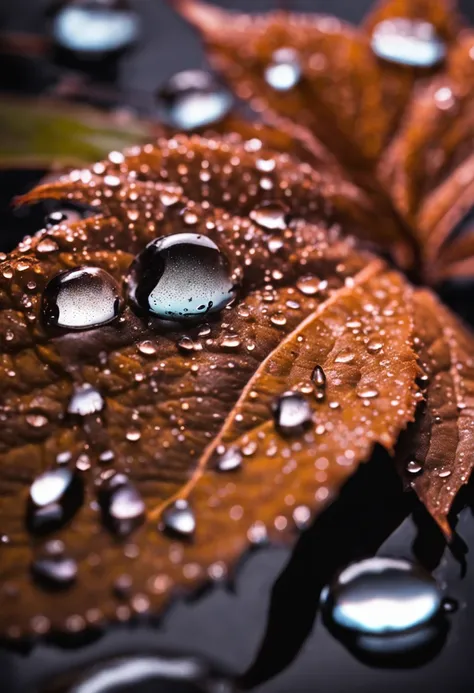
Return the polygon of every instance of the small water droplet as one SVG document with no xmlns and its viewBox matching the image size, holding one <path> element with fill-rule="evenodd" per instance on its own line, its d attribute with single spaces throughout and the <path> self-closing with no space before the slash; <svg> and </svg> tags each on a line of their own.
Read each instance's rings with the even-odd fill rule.
<svg viewBox="0 0 474 693">
<path fill-rule="evenodd" d="M 322 594 L 323 607 L 327 624 L 361 651 L 376 656 L 405 655 L 427 645 L 439 634 L 439 625 L 436 621 L 440 614 L 442 601 L 441 592 L 436 582 L 428 573 L 405 560 L 374 557 L 351 565 L 341 572 Z"/>
<path fill-rule="evenodd" d="M 152 356 L 156 354 L 156 348 L 154 344 L 149 340 L 144 340 L 137 345 L 137 347 L 140 353 L 147 356 Z"/>
<path fill-rule="evenodd" d="M 103 523 L 116 534 L 123 536 L 127 536 L 142 523 L 145 517 L 146 508 L 143 499 L 138 491 L 125 474 L 117 473 L 110 477 L 100 486 L 98 498 L 102 513 Z"/>
<path fill-rule="evenodd" d="M 47 417 L 41 414 L 31 413 L 33 414 L 27 414 L 25 418 L 27 422 L 31 427 L 39 429 L 42 428 L 48 424 L 48 420 Z"/>
<path fill-rule="evenodd" d="M 189 538 L 194 534 L 196 527 L 196 520 L 194 514 L 187 501 L 183 499 L 178 499 L 166 508 L 163 513 L 161 526 L 165 531 L 183 538 Z"/>
<path fill-rule="evenodd" d="M 228 113 L 233 103 L 233 98 L 230 92 L 211 74 L 202 70 L 187 70 L 176 74 L 159 90 L 157 96 L 160 116 L 169 125 L 183 131 L 188 131 L 203 127 L 222 120 Z"/>
<path fill-rule="evenodd" d="M 375 398 L 379 396 L 379 392 L 377 388 L 373 387 L 366 387 L 356 392 L 357 396 L 363 399 L 371 399 Z"/>
<path fill-rule="evenodd" d="M 86 383 L 76 388 L 68 404 L 67 411 L 69 414 L 83 417 L 101 412 L 104 406 L 104 401 L 101 395 L 92 385 Z"/>
<path fill-rule="evenodd" d="M 49 238 L 45 238 L 39 242 L 36 248 L 37 252 L 41 254 L 46 254 L 58 250 L 58 246 L 56 242 Z"/>
<path fill-rule="evenodd" d="M 407 462 L 406 469 L 407 472 L 413 475 L 416 475 L 422 472 L 422 466 L 415 460 L 411 460 Z"/>
<path fill-rule="evenodd" d="M 334 359 L 336 363 L 349 363 L 353 361 L 355 357 L 354 353 L 348 350 L 342 350 Z"/>
<path fill-rule="evenodd" d="M 231 276 L 228 261 L 213 241 L 204 236 L 190 233 L 180 233 L 158 239 L 149 243 L 132 264 L 128 278 L 129 296 L 139 309 L 168 320 L 194 319 L 209 313 L 219 312 L 234 299 L 236 291 Z"/>
<path fill-rule="evenodd" d="M 109 323 L 117 317 L 120 311 L 121 305 L 120 289 L 116 282 L 108 273 L 101 269 L 92 267 L 80 267 L 59 274 L 50 281 L 44 292 L 42 310 L 44 319 L 47 324 L 54 327 L 60 327 L 78 330 L 83 330 Z"/>
<path fill-rule="evenodd" d="M 51 213 L 45 217 L 45 228 L 48 229 L 67 221 L 68 218 L 66 213 L 60 210 L 58 210 Z"/>
<path fill-rule="evenodd" d="M 288 210 L 285 206 L 278 202 L 268 202 L 260 204 L 260 206 L 250 211 L 249 216 L 251 220 L 266 230 L 285 230 L 288 225 L 287 220 Z"/>
<path fill-rule="evenodd" d="M 384 343 L 379 340 L 375 339 L 368 342 L 367 347 L 367 351 L 372 354 L 375 354 L 379 352 L 383 349 Z"/>
<path fill-rule="evenodd" d="M 41 586 L 46 589 L 63 589 L 69 587 L 76 581 L 78 569 L 76 561 L 72 558 L 65 555 L 61 551 L 57 552 L 45 552 L 32 562 L 31 569 L 34 580 Z"/>
<path fill-rule="evenodd" d="M 277 91 L 287 91 L 295 87 L 301 79 L 302 71 L 298 53 L 295 49 L 288 47 L 283 47 L 273 52 L 270 64 L 266 67 L 264 75 L 266 83 Z"/>
<path fill-rule="evenodd" d="M 444 59 L 446 52 L 446 46 L 444 42 L 438 35 L 434 26 L 428 22 L 420 20 L 399 17 L 385 20 L 376 25 L 373 31 L 371 44 L 374 52 L 379 58 L 398 64 L 422 68 L 429 68 L 435 66 Z"/>
<path fill-rule="evenodd" d="M 315 387 L 319 389 L 324 389 L 327 383 L 326 376 L 323 369 L 320 365 L 316 365 L 313 370 L 311 377 L 311 379 Z"/>
<path fill-rule="evenodd" d="M 454 599 L 449 597 L 445 597 L 442 601 L 442 608 L 445 613 L 450 614 L 454 613 L 458 610 L 459 606 L 458 602 Z"/>
<path fill-rule="evenodd" d="M 237 348 L 241 345 L 241 341 L 238 337 L 234 336 L 228 336 L 223 338 L 220 342 L 220 346 L 229 349 L 233 349 Z"/>
<path fill-rule="evenodd" d="M 52 531 L 68 522 L 81 506 L 84 499 L 84 487 L 82 478 L 77 474 L 64 467 L 59 467 L 45 472 L 36 478 L 31 485 L 27 513 L 27 524 L 30 531 L 40 533 Z"/>
<path fill-rule="evenodd" d="M 126 432 L 125 436 L 128 441 L 133 442 L 139 441 L 141 437 L 141 433 L 140 430 L 136 429 L 130 429 Z"/>
<path fill-rule="evenodd" d="M 290 391 L 281 395 L 272 406 L 275 425 L 279 433 L 286 436 L 298 435 L 302 433 L 311 425 L 312 417 L 312 411 L 306 398 L 299 393 Z"/>
<path fill-rule="evenodd" d="M 241 452 L 236 448 L 230 448 L 217 458 L 215 465 L 215 467 L 218 471 L 223 472 L 235 471 L 241 467 L 243 458 Z"/>
<path fill-rule="evenodd" d="M 320 282 L 318 278 L 311 275 L 307 275 L 297 280 L 296 286 L 299 291 L 305 295 L 310 296 L 314 295 L 319 292 Z"/>
<path fill-rule="evenodd" d="M 138 14 L 131 10 L 127 2 L 92 0 L 80 0 L 73 3 L 67 3 L 58 10 L 53 19 L 52 31 L 55 41 L 63 48 L 80 56 L 97 57 L 125 49 L 138 38 L 140 27 L 140 20 Z"/>
</svg>

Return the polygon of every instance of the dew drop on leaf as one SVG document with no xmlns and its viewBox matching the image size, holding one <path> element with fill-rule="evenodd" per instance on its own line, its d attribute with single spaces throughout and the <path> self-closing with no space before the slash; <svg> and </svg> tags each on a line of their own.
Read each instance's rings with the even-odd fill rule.
<svg viewBox="0 0 474 693">
<path fill-rule="evenodd" d="M 68 404 L 67 411 L 70 414 L 83 417 L 101 412 L 104 406 L 104 401 L 100 393 L 91 385 L 86 383 L 76 388 Z"/>
<path fill-rule="evenodd" d="M 230 448 L 217 458 L 215 465 L 216 469 L 221 472 L 225 472 L 234 471 L 240 468 L 242 464 L 242 454 L 238 449 L 234 448 Z"/>
<path fill-rule="evenodd" d="M 394 655 L 408 653 L 430 642 L 438 633 L 437 617 L 440 613 L 442 604 L 441 592 L 435 580 L 422 569 L 405 560 L 375 557 L 351 565 L 342 571 L 322 594 L 322 602 L 327 624 L 344 637 L 354 638 L 356 647 L 376 655 Z"/>
<path fill-rule="evenodd" d="M 286 207 L 277 202 L 269 202 L 267 203 L 263 203 L 258 207 L 250 211 L 249 216 L 251 220 L 266 230 L 285 230 L 287 227 L 287 217 L 288 211 Z"/>
<path fill-rule="evenodd" d="M 129 295 L 134 304 L 141 310 L 165 319 L 174 320 L 193 319 L 206 314 L 220 311 L 235 298 L 235 286 L 231 276 L 229 264 L 226 258 L 213 241 L 204 236 L 190 233 L 180 233 L 152 241 L 137 257 L 132 264 L 128 278 Z"/>
<path fill-rule="evenodd" d="M 286 436 L 298 435 L 302 433 L 310 426 L 312 419 L 312 411 L 306 398 L 301 393 L 289 391 L 281 395 L 274 403 L 272 407 L 275 425 L 279 433 Z"/>
<path fill-rule="evenodd" d="M 79 475 L 64 467 L 59 467 L 45 472 L 36 478 L 31 485 L 30 490 L 27 513 L 27 524 L 30 531 L 40 533 L 52 531 L 66 523 L 77 511 L 81 507 L 84 497 L 84 487 L 82 479 Z"/>
<path fill-rule="evenodd" d="M 277 91 L 287 91 L 295 87 L 301 79 L 302 71 L 298 53 L 295 49 L 288 47 L 284 47 L 274 51 L 270 64 L 266 67 L 264 75 L 266 81 L 268 85 Z"/>
<path fill-rule="evenodd" d="M 60 7 L 53 20 L 52 31 L 54 38 L 58 45 L 81 56 L 97 57 L 101 55 L 121 50 L 132 44 L 138 37 L 140 26 L 139 17 L 124 0 L 116 0 L 105 2 L 98 0 L 80 0 L 73 3 L 68 3 Z"/>
<path fill-rule="evenodd" d="M 194 514 L 187 501 L 183 499 L 178 499 L 166 508 L 163 513 L 161 525 L 165 531 L 183 538 L 189 538 L 194 534 L 196 527 L 196 520 Z"/>
<path fill-rule="evenodd" d="M 115 533 L 121 536 L 125 536 L 129 534 L 138 526 L 143 522 L 146 510 L 144 501 L 140 494 L 136 488 L 125 474 L 117 473 L 110 478 L 105 480 L 100 488 L 98 497 L 104 524 Z"/>
<path fill-rule="evenodd" d="M 159 91 L 157 95 L 159 115 L 169 125 L 181 131 L 189 131 L 216 123 L 223 119 L 231 109 L 233 101 L 231 93 L 210 73 L 202 70 L 188 70 L 175 74 Z"/>
<path fill-rule="evenodd" d="M 429 68 L 435 66 L 444 59 L 446 52 L 446 47 L 444 42 L 437 34 L 435 27 L 428 22 L 420 20 L 403 18 L 392 18 L 380 22 L 374 29 L 371 42 L 374 53 L 380 58 L 393 63 L 420 68 Z"/>
<path fill-rule="evenodd" d="M 48 326 L 67 328 L 77 330 L 85 330 L 111 322 L 119 315 L 121 304 L 120 290 L 118 284 L 108 273 L 101 269 L 92 267 L 80 267 L 59 274 L 48 283 L 43 295 L 42 312 L 44 321 Z"/>
</svg>

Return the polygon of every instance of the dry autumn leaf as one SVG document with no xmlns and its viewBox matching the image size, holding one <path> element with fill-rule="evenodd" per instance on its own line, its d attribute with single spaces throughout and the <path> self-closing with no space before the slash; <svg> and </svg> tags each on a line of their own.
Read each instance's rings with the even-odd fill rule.
<svg viewBox="0 0 474 693">
<path fill-rule="evenodd" d="M 402 433 L 395 462 L 448 537 L 447 516 L 459 488 L 470 477 L 473 371 L 471 336 L 428 290 L 419 290 L 376 254 L 387 249 L 402 263 L 423 259 L 418 275 L 434 282 L 470 264 L 469 235 L 454 242 L 447 263 L 440 252 L 466 211 L 470 188 L 468 41 L 448 3 L 384 2 L 359 31 L 331 18 L 299 18 L 283 13 L 257 20 L 237 15 L 229 33 L 227 13 L 194 0 L 179 0 L 178 6 L 204 33 L 214 63 L 274 129 L 227 120 L 242 136 L 174 137 L 125 152 L 32 191 L 23 201 L 32 203 L 51 198 L 84 204 L 98 211 L 94 218 L 50 226 L 22 244 L 0 264 L 1 432 L 0 510 L 5 538 L 1 546 L 0 631 L 10 637 L 60 630 L 79 631 L 102 620 L 162 609 L 171 596 L 225 576 L 250 544 L 290 539 L 335 497 L 342 485 L 379 443 L 392 453 Z M 413 41 L 428 42 L 431 65 L 388 65 L 375 41 L 382 21 L 400 33 L 400 14 Z M 450 94 L 461 102 L 463 118 L 450 120 Z M 418 130 L 419 112 L 427 121 L 426 133 Z M 423 149 L 421 162 L 413 161 L 416 147 Z M 432 136 L 444 157 L 432 152 Z"/>
</svg>

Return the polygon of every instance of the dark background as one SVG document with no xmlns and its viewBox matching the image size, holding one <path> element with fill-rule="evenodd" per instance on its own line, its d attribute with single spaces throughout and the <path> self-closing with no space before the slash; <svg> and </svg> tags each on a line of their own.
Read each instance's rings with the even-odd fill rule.
<svg viewBox="0 0 474 693">
<path fill-rule="evenodd" d="M 70 643 L 38 644 L 23 653 L 0 648 L 0 692 L 9 693 L 36 691 L 50 676 L 78 667 L 82 670 L 94 660 L 120 653 L 139 653 L 169 650 L 201 654 L 239 675 L 249 670 L 265 635 L 265 647 L 245 680 L 247 685 L 256 684 L 260 693 L 352 692 L 357 693 L 419 693 L 445 690 L 454 693 L 468 693 L 474 689 L 473 641 L 474 633 L 474 572 L 469 547 L 474 547 L 474 520 L 468 507 L 461 512 L 458 529 L 461 538 L 453 551 L 445 550 L 437 532 L 413 499 L 402 495 L 399 483 L 386 458 L 381 454 L 362 469 L 345 490 L 340 501 L 303 536 L 292 556 L 287 550 L 266 548 L 250 555 L 242 565 L 231 589 L 222 584 L 189 603 L 175 603 L 160 623 L 115 627 L 94 641 L 66 649 Z M 326 630 L 317 611 L 319 589 L 339 566 L 377 551 L 381 554 L 416 558 L 435 574 L 448 595 L 458 600 L 459 610 L 449 618 L 451 626 L 447 641 L 436 656 L 412 668 L 376 667 L 363 664 Z M 119 100 L 133 103 L 140 95 L 150 95 L 163 81 L 178 70 L 205 65 L 199 40 L 162 0 L 134 0 L 134 4 L 144 19 L 142 38 L 132 52 L 121 59 L 115 87 L 122 95 Z M 0 77 L 3 89 L 40 92 L 54 84 L 62 70 L 40 59 L 23 61 L 19 68 Z M 1 30 L 43 32 L 45 27 L 43 13 L 45 5 L 39 0 L 0 0 Z M 371 4 L 370 0 L 311 0 L 285 3 L 293 9 L 332 13 L 357 22 Z M 26 180 L 3 174 L 0 219 L 8 219 L 7 201 Z M 271 0 L 232 1 L 219 4 L 252 11 L 276 7 Z M 473 296 L 457 289 L 445 294 L 461 313 Z M 466 0 L 460 6 L 474 21 L 474 4 Z M 466 505 L 473 495 L 471 489 L 465 496 Z"/>
</svg>

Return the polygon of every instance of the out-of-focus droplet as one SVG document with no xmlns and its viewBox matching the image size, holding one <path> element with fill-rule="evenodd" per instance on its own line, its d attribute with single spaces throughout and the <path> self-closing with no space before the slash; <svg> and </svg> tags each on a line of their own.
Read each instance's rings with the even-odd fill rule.
<svg viewBox="0 0 474 693">
<path fill-rule="evenodd" d="M 65 2 L 57 11 L 54 16 L 52 26 L 52 33 L 57 44 L 63 48 L 85 58 L 99 58 L 105 55 L 123 50 L 135 42 L 138 37 L 140 29 L 140 20 L 138 15 L 131 7 L 127 0 L 77 0 L 73 2 Z"/>
<path fill-rule="evenodd" d="M 265 70 L 264 76 L 267 84 L 277 91 L 287 91 L 295 87 L 301 79 L 302 71 L 299 55 L 295 49 L 288 47 L 283 47 L 273 52 L 271 60 Z"/>
<path fill-rule="evenodd" d="M 92 415 L 101 412 L 104 406 L 104 401 L 102 395 L 91 385 L 86 383 L 76 388 L 68 404 L 67 411 L 69 414 L 83 417 Z"/>
<path fill-rule="evenodd" d="M 374 52 L 378 57 L 391 62 L 412 67 L 425 68 L 433 67 L 442 61 L 446 54 L 446 44 L 438 35 L 434 26 L 430 23 L 425 21 L 400 17 L 385 20 L 376 25 L 373 31 L 371 44 Z"/>
<path fill-rule="evenodd" d="M 441 614 L 442 596 L 436 581 L 422 569 L 405 560 L 375 557 L 350 565 L 342 571 L 321 595 L 326 622 L 343 637 L 347 636 L 357 648 L 373 655 L 385 656 L 410 654 L 414 650 L 429 644 L 439 633 L 437 619 Z"/>
<path fill-rule="evenodd" d="M 71 586 L 76 581 L 78 569 L 76 561 L 72 558 L 64 554 L 63 551 L 45 551 L 35 559 L 31 565 L 31 569 L 34 580 L 41 586 L 46 589 L 63 589 Z"/>
<path fill-rule="evenodd" d="M 288 209 L 283 205 L 277 202 L 269 202 L 264 203 L 249 212 L 249 218 L 265 230 L 285 230 L 288 224 L 287 221 Z"/>
<path fill-rule="evenodd" d="M 232 280 L 228 261 L 213 241 L 204 236 L 190 233 L 182 233 L 160 238 L 151 242 L 137 257 L 131 266 L 128 280 L 129 294 L 131 299 L 139 309 L 168 320 L 178 320 L 195 319 L 208 313 L 219 312 L 234 299 L 236 292 L 235 284 Z"/>
<path fill-rule="evenodd" d="M 196 527 L 196 520 L 193 512 L 188 502 L 183 499 L 178 499 L 166 508 L 163 513 L 160 526 L 166 531 L 181 538 L 189 538 L 194 534 Z"/>
<path fill-rule="evenodd" d="M 75 330 L 85 330 L 109 323 L 119 316 L 121 305 L 120 289 L 117 283 L 108 273 L 101 269 L 92 267 L 81 267 L 60 273 L 49 282 L 44 292 L 42 308 L 43 318 L 47 325 Z"/>
<path fill-rule="evenodd" d="M 220 454 L 216 460 L 215 467 L 218 471 L 225 472 L 234 471 L 240 468 L 242 464 L 242 455 L 240 451 L 236 448 L 230 448 L 221 455 Z"/>
<path fill-rule="evenodd" d="M 99 490 L 99 502 L 102 512 L 103 522 L 108 527 L 116 534 L 123 536 L 127 536 L 142 523 L 145 517 L 146 509 L 145 504 L 142 497 L 136 488 L 125 474 L 120 473 L 116 473 L 102 484 Z"/>
<path fill-rule="evenodd" d="M 230 92 L 211 73 L 201 70 L 187 70 L 176 74 L 159 90 L 157 96 L 159 113 L 162 119 L 169 125 L 181 131 L 188 131 L 207 126 L 220 121 L 227 115 L 233 105 L 233 98 Z"/>
<path fill-rule="evenodd" d="M 58 467 L 45 472 L 36 478 L 31 485 L 27 513 L 27 525 L 30 531 L 37 533 L 49 532 L 59 528 L 69 521 L 81 506 L 84 499 L 84 487 L 82 479 L 79 475 L 64 467 Z"/>
<path fill-rule="evenodd" d="M 275 425 L 279 433 L 285 436 L 290 436 L 302 434 L 311 424 L 312 418 L 312 411 L 306 398 L 301 393 L 289 391 L 281 395 L 274 403 L 272 407 Z"/>
</svg>

